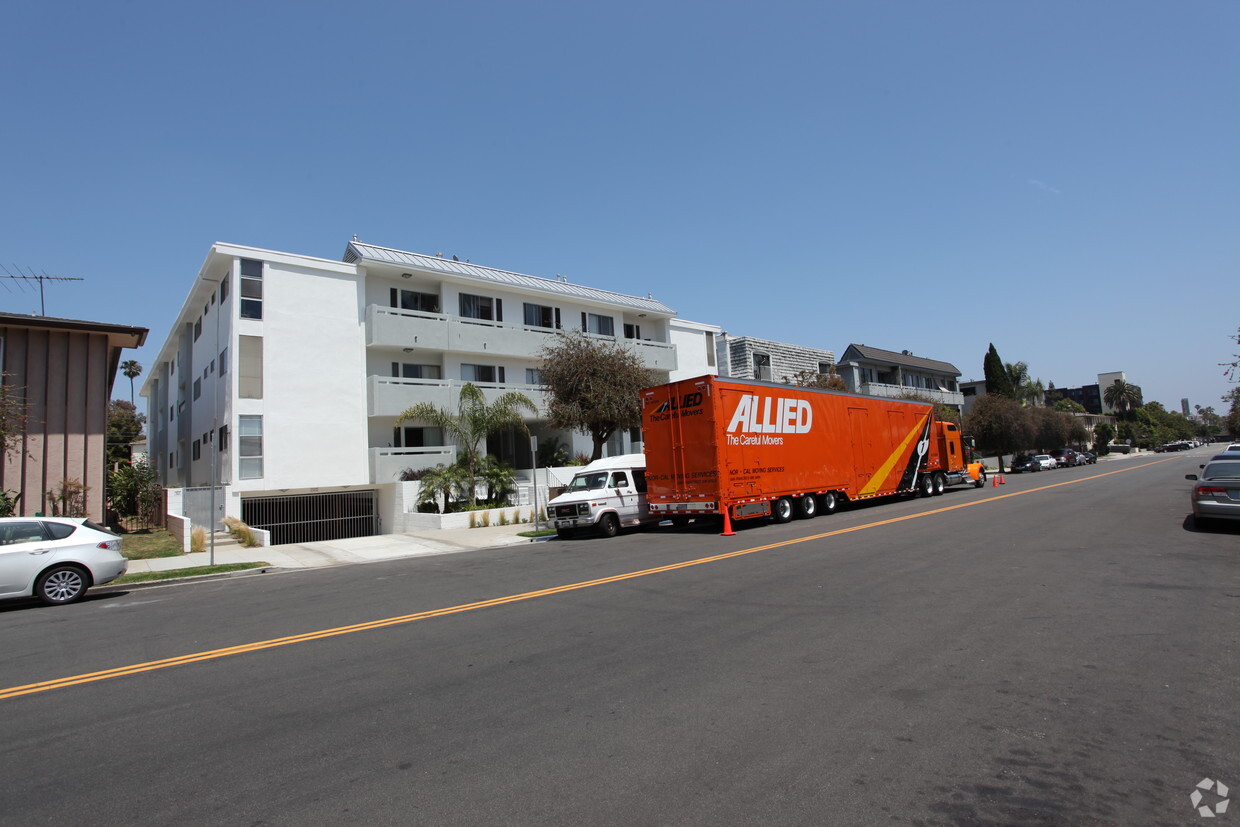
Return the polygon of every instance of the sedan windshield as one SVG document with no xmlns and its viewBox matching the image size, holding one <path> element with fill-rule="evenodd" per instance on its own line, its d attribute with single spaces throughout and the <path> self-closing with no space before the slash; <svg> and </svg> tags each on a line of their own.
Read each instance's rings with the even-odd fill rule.
<svg viewBox="0 0 1240 827">
<path fill-rule="evenodd" d="M 567 491 L 578 491 L 600 489 L 605 487 L 608 479 L 608 472 L 599 472 L 585 473 L 576 475 L 568 486 Z"/>
</svg>

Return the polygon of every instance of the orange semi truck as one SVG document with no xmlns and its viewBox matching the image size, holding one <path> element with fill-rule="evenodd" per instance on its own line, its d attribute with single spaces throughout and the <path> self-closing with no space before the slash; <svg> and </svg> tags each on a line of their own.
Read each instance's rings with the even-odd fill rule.
<svg viewBox="0 0 1240 827">
<path fill-rule="evenodd" d="M 649 512 L 678 522 L 699 515 L 724 515 L 732 520 L 769 517 L 778 522 L 832 512 L 843 502 L 904 493 L 939 494 L 953 484 L 984 485 L 986 475 L 970 476 L 960 432 L 955 424 L 937 419 L 932 404 L 706 375 L 642 390 Z"/>
</svg>

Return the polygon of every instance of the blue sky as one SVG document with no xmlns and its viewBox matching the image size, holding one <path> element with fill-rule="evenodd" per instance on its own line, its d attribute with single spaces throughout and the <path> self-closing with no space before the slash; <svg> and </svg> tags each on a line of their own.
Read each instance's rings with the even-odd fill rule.
<svg viewBox="0 0 1240 827">
<path fill-rule="evenodd" d="M 131 355 L 149 368 L 212 242 L 222 241 L 339 259 L 349 238 L 417 252 L 454 254 L 479 264 L 658 298 L 690 320 L 719 324 L 728 332 L 842 351 L 852 341 L 947 361 L 979 380 L 987 346 L 1057 387 L 1093 383 L 1100 372 L 1123 370 L 1153 401 L 1215 405 L 1230 388 L 1217 363 L 1233 358 L 1240 303 L 1240 5 L 1231 0 L 1051 2 L 939 2 L 590 3 L 57 3 L 9 4 L 0 70 L 6 112 L 0 262 L 9 270 L 86 278 L 46 286 L 47 315 L 149 327 L 149 344 Z M 4 280 L 0 308 L 38 313 L 38 291 Z"/>
</svg>

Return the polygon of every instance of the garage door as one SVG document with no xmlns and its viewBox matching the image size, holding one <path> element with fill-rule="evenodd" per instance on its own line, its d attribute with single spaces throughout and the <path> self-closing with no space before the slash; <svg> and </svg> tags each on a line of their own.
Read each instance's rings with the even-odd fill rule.
<svg viewBox="0 0 1240 827">
<path fill-rule="evenodd" d="M 242 519 L 249 526 L 271 532 L 272 545 L 292 543 L 314 542 L 375 535 L 379 532 L 376 491 L 371 490 L 244 498 L 242 502 Z"/>
</svg>

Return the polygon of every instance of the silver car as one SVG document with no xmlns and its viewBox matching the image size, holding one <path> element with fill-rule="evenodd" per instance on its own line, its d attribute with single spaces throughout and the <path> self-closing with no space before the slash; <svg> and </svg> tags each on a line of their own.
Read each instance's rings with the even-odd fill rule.
<svg viewBox="0 0 1240 827">
<path fill-rule="evenodd" d="M 50 605 L 67 604 L 81 599 L 89 587 L 109 582 L 126 573 L 127 561 L 121 553 L 121 541 L 119 536 L 84 518 L 39 517 L 0 517 L 0 599 L 34 596 Z"/>
<path fill-rule="evenodd" d="M 1191 494 L 1191 504 L 1195 520 L 1199 522 L 1218 519 L 1240 520 L 1240 456 L 1234 459 L 1217 457 L 1205 465 L 1200 474 L 1188 474 L 1185 479 L 1196 481 Z"/>
</svg>

